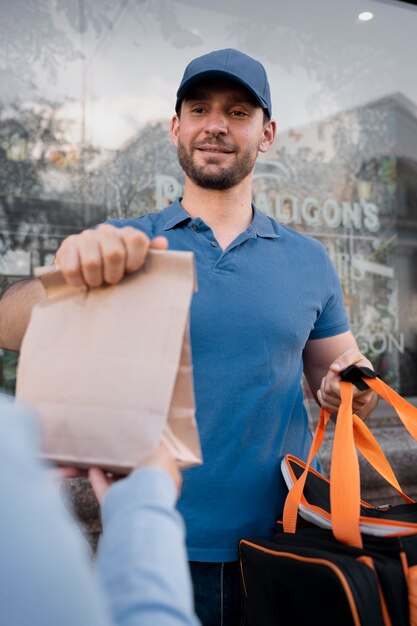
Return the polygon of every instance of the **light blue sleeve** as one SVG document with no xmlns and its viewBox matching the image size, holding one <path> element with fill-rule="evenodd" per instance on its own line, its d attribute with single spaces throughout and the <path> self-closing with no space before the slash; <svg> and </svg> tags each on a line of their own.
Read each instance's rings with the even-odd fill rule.
<svg viewBox="0 0 417 626">
<path fill-rule="evenodd" d="M 100 544 L 97 565 L 100 577 L 110 603 L 114 621 L 120 626 L 195 626 L 199 624 L 193 610 L 192 591 L 184 540 L 184 526 L 181 517 L 175 509 L 176 489 L 172 480 L 164 471 L 154 468 L 145 468 L 132 473 L 128 478 L 112 485 L 102 507 L 104 533 Z"/>
<path fill-rule="evenodd" d="M 110 626 L 110 619 L 101 590 L 93 573 L 85 541 L 64 507 L 60 497 L 58 482 L 36 456 L 38 439 L 35 422 L 28 418 L 27 412 L 9 401 L 0 400 L 0 601 L 0 624 L 11 626 Z"/>
<path fill-rule="evenodd" d="M 38 459 L 39 435 L 36 424 L 26 410 L 0 397 L 0 500 L 2 505 L 0 517 L 0 625 L 13 626 L 197 626 L 198 622 L 194 616 L 190 580 L 184 544 L 184 530 L 182 520 L 175 509 L 175 487 L 170 477 L 159 469 L 142 469 L 110 488 L 104 507 L 105 531 L 97 563 L 98 574 L 94 571 L 85 541 L 61 501 L 57 479 L 53 477 L 49 467 Z M 98 579 L 103 581 L 105 594 Z M 114 616 L 114 623 L 110 616 L 110 609 Z"/>
</svg>

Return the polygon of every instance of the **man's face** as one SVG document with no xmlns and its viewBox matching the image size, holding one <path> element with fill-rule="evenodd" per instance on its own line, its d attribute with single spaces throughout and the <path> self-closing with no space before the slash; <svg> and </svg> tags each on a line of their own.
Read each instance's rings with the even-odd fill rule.
<svg viewBox="0 0 417 626">
<path fill-rule="evenodd" d="M 210 189 L 224 190 L 235 186 L 250 174 L 254 168 L 259 151 L 266 151 L 272 143 L 270 136 L 271 132 L 264 123 L 263 111 L 247 90 L 236 83 L 224 80 L 211 80 L 202 82 L 188 92 L 181 105 L 180 117 L 174 116 L 172 124 L 172 139 L 178 150 L 179 162 L 187 177 L 200 187 Z"/>
</svg>

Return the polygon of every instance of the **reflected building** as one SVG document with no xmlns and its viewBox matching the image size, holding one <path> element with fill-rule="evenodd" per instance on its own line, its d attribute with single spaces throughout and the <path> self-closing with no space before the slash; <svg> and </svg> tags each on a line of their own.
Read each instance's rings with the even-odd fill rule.
<svg viewBox="0 0 417 626">
<path fill-rule="evenodd" d="M 260 162 L 255 178 L 255 201 L 259 207 L 279 221 L 319 239 L 325 245 L 338 271 L 352 328 L 360 346 L 386 381 L 406 395 L 417 395 L 417 176 L 417 106 L 401 94 L 394 94 L 318 122 L 284 132 L 279 138 L 276 153 Z"/>
</svg>

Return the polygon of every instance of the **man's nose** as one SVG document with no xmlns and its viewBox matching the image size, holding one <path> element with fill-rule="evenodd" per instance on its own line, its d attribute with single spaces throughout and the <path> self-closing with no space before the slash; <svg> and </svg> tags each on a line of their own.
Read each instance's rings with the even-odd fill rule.
<svg viewBox="0 0 417 626">
<path fill-rule="evenodd" d="M 208 134 L 215 136 L 222 135 L 226 134 L 228 129 L 227 124 L 227 119 L 226 115 L 222 112 L 218 111 L 214 111 L 208 116 L 206 125 L 205 130 Z"/>
</svg>

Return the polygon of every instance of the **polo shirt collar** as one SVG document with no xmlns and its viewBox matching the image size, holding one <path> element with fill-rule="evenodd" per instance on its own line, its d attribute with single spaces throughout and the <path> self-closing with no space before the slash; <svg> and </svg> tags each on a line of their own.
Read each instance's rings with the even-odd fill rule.
<svg viewBox="0 0 417 626">
<path fill-rule="evenodd" d="M 188 213 L 182 206 L 180 202 L 181 198 L 177 198 L 170 206 L 165 209 L 166 221 L 164 228 L 164 231 L 170 230 L 174 228 L 181 223 L 192 219 Z"/>
<path fill-rule="evenodd" d="M 274 229 L 273 222 L 264 214 L 253 205 L 253 219 L 248 229 L 253 235 L 265 238 L 279 238 L 280 236 Z M 164 231 L 171 230 L 183 222 L 191 220 L 192 218 L 180 203 L 182 198 L 178 198 L 165 210 L 166 216 L 166 222 L 164 227 Z"/>
<path fill-rule="evenodd" d="M 253 219 L 250 225 L 248 230 L 253 232 L 257 236 L 265 238 L 278 238 L 281 236 L 274 230 L 274 222 L 252 204 L 253 212 Z M 275 222 L 276 226 L 279 225 Z"/>
</svg>

